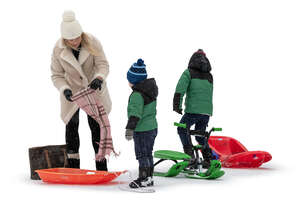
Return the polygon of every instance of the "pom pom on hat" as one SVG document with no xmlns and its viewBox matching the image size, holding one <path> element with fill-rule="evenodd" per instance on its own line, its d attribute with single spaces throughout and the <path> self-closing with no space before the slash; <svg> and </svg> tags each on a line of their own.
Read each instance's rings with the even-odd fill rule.
<svg viewBox="0 0 300 207">
<path fill-rule="evenodd" d="M 63 21 L 66 22 L 70 22 L 75 21 L 75 13 L 73 11 L 69 10 L 68 10 L 64 12 L 62 18 L 63 16 Z"/>
<path fill-rule="evenodd" d="M 205 56 L 206 56 L 206 54 L 202 49 L 198 49 L 198 51 L 194 52 L 200 54 L 201 54 Z"/>
<path fill-rule="evenodd" d="M 144 64 L 144 60 L 140 59 L 139 58 L 136 64 L 138 66 L 144 66 L 142 65 L 146 66 Z"/>
<path fill-rule="evenodd" d="M 73 11 L 69 10 L 64 12 L 62 18 L 63 20 L 61 24 L 61 34 L 62 38 L 70 40 L 70 39 L 74 39 L 80 36 L 82 33 L 83 32 L 81 27 L 79 23 L 76 19 L 75 14 Z"/>
</svg>

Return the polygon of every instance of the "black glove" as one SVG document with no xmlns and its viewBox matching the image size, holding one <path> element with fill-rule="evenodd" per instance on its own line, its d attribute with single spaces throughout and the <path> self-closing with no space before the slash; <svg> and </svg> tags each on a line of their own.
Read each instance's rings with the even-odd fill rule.
<svg viewBox="0 0 300 207">
<path fill-rule="evenodd" d="M 65 97 L 68 101 L 73 102 L 71 98 L 72 96 L 73 95 L 71 90 L 69 89 L 65 89 L 64 92 L 63 91 Z"/>
<path fill-rule="evenodd" d="M 89 87 L 95 90 L 99 88 L 99 90 L 101 90 L 101 86 L 103 81 L 97 78 L 93 80 L 89 85 Z"/>
<path fill-rule="evenodd" d="M 175 108 L 172 110 L 178 113 L 178 114 L 182 115 L 182 109 L 176 108 Z"/>
<path fill-rule="evenodd" d="M 174 111 L 182 115 L 182 109 L 179 108 L 181 95 L 180 93 L 176 93 L 174 94 L 173 103 L 173 111 Z"/>
</svg>

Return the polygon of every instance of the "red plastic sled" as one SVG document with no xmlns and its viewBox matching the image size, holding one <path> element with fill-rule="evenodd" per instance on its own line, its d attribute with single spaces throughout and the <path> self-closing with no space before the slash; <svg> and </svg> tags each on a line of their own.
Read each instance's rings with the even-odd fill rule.
<svg viewBox="0 0 300 207">
<path fill-rule="evenodd" d="M 52 169 L 48 169 L 36 170 L 43 182 L 51 183 L 68 184 L 97 184 L 109 182 L 113 180 L 126 171 L 120 172 L 109 172 L 103 171 L 85 170 L 81 169 L 65 168 L 50 168 Z"/>
<path fill-rule="evenodd" d="M 240 142 L 235 139 L 230 137 L 220 136 L 210 136 L 209 140 L 209 144 L 212 150 L 213 150 L 219 155 L 219 159 L 221 162 L 223 167 L 234 168 L 257 168 L 263 164 L 264 163 L 269 161 L 273 158 L 272 157 L 268 152 L 262 151 L 248 151 Z"/>
</svg>

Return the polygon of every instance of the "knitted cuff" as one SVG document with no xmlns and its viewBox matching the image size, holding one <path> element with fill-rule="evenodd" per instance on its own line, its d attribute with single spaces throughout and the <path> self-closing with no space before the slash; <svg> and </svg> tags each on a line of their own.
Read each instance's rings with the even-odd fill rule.
<svg viewBox="0 0 300 207">
<path fill-rule="evenodd" d="M 173 110 L 175 111 L 179 111 L 180 109 L 180 104 L 181 94 L 180 93 L 176 93 L 174 94 L 173 103 Z"/>
<path fill-rule="evenodd" d="M 135 116 L 130 116 L 130 117 L 127 124 L 126 129 L 130 129 L 134 130 L 135 129 L 137 125 L 139 120 L 140 120 L 140 118 Z"/>
</svg>

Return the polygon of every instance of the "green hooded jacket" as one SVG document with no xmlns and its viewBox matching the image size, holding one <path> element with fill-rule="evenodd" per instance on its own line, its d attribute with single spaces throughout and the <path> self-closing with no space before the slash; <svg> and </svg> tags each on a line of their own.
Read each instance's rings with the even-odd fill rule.
<svg viewBox="0 0 300 207">
<path fill-rule="evenodd" d="M 127 110 L 128 117 L 128 121 L 126 129 L 131 129 L 137 132 L 147 131 L 152 130 L 157 128 L 156 111 L 156 101 L 158 94 L 158 88 L 154 78 L 150 78 L 152 79 L 147 79 L 137 84 L 132 87 L 133 92 L 130 94 Z"/>
<path fill-rule="evenodd" d="M 177 108 L 182 109 L 182 105 L 184 94 L 185 96 L 185 113 L 200 114 L 206 114 L 212 116 L 213 112 L 213 105 L 212 101 L 213 93 L 213 84 L 212 75 L 208 72 L 204 73 L 194 69 L 186 69 L 181 76 L 176 87 L 176 91 L 174 97 L 174 107 L 179 107 Z"/>
</svg>

